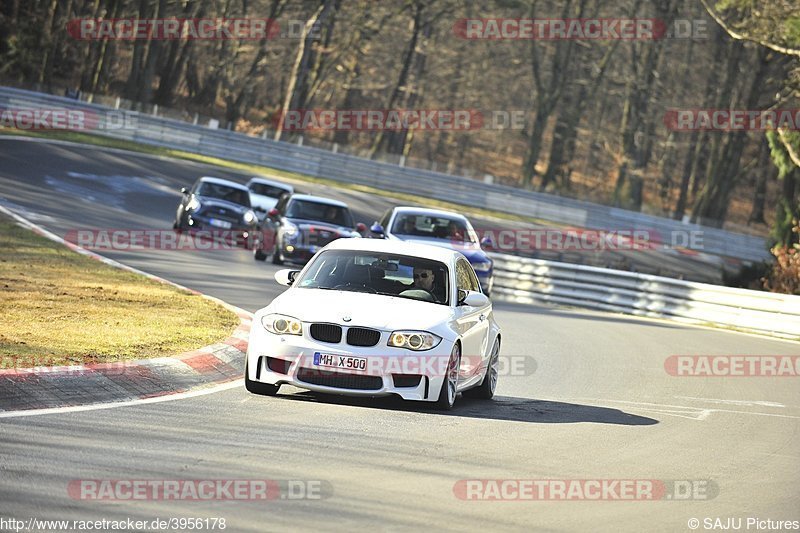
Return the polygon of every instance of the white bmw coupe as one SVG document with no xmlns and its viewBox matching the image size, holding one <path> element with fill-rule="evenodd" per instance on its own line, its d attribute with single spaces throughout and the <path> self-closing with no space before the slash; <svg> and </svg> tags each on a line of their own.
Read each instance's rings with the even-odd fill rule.
<svg viewBox="0 0 800 533">
<path fill-rule="evenodd" d="M 339 239 L 321 249 L 301 271 L 281 270 L 274 275 L 277 282 L 291 287 L 255 314 L 250 334 L 244 379 L 247 390 L 255 394 L 275 395 L 283 384 L 326 393 L 365 396 L 396 395 L 406 400 L 434 402 L 441 409 L 451 409 L 458 393 L 485 399 L 492 399 L 497 384 L 501 333 L 488 298 L 483 294 L 475 270 L 459 251 L 403 242 L 366 239 Z"/>
</svg>

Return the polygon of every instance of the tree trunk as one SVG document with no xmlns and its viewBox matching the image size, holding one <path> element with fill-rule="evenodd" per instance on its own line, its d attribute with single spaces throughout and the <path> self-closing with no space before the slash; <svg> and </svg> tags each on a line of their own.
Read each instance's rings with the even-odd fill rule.
<svg viewBox="0 0 800 533">
<path fill-rule="evenodd" d="M 614 205 L 637 211 L 641 210 L 644 184 L 644 176 L 650 155 L 648 134 L 653 131 L 653 118 L 649 112 L 649 103 L 655 86 L 656 72 L 664 46 L 664 39 L 638 45 L 630 43 L 632 74 L 629 82 L 621 127 L 623 152 L 614 192 Z M 655 7 L 660 19 L 669 25 L 675 14 L 675 0 L 656 0 Z"/>
<path fill-rule="evenodd" d="M 530 188 L 533 182 L 533 177 L 537 174 L 535 167 L 541 151 L 542 145 L 542 141 L 549 113 L 541 105 L 537 105 L 536 113 L 531 131 L 528 137 L 527 153 L 522 173 L 523 177 L 522 183 L 524 187 Z"/>
<path fill-rule="evenodd" d="M 152 100 L 153 86 L 153 79 L 155 74 L 156 66 L 160 58 L 163 41 L 157 39 L 151 41 L 147 50 L 146 59 L 144 63 L 144 71 L 140 79 L 140 84 L 136 99 L 143 103 L 148 103 Z M 164 15 L 166 0 L 158 0 L 155 17 L 163 17 Z"/>
<path fill-rule="evenodd" d="M 274 140 L 280 140 L 283 132 L 283 119 L 290 110 L 295 109 L 302 93 L 306 90 L 305 86 L 308 80 L 310 56 L 314 42 L 318 37 L 312 30 L 316 24 L 322 23 L 330 12 L 333 5 L 333 0 L 322 0 L 321 4 L 312 17 L 306 22 L 295 58 L 280 115 L 281 119 L 277 125 Z"/>
<path fill-rule="evenodd" d="M 547 168 L 540 187 L 543 191 L 550 183 L 555 182 L 558 190 L 565 191 L 570 190 L 570 176 L 571 170 L 568 165 L 574 157 L 577 135 L 577 127 L 589 101 L 593 101 L 599 84 L 603 77 L 607 67 L 619 41 L 617 40 L 608 46 L 593 75 L 572 85 L 572 87 L 578 86 L 577 95 L 574 89 L 568 93 L 561 107 L 562 111 L 559 115 L 555 128 Z"/>
<path fill-rule="evenodd" d="M 399 75 L 394 87 L 386 108 L 388 110 L 395 109 L 407 85 L 422 27 L 423 10 L 425 6 L 417 0 L 414 4 L 413 20 L 410 39 L 402 60 L 402 64 Z M 382 147 L 386 141 L 386 132 L 379 130 L 376 134 L 369 152 L 369 157 L 372 158 Z"/>
<path fill-rule="evenodd" d="M 712 156 L 706 175 L 706 183 L 696 203 L 692 214 L 693 220 L 699 220 L 704 223 L 722 227 L 726 216 L 731 194 L 739 177 L 742 173 L 739 168 L 742 153 L 748 134 L 740 130 L 730 134 L 717 133 L 712 144 Z M 727 77 L 718 101 L 717 108 L 735 108 L 737 102 L 733 94 L 735 81 L 738 80 L 741 58 L 745 51 L 744 46 L 738 42 L 733 42 L 727 72 Z M 761 92 L 759 90 L 768 66 L 766 49 L 760 48 L 754 55 L 753 76 L 750 84 L 745 93 L 744 105 L 745 109 L 756 109 Z"/>
<path fill-rule="evenodd" d="M 533 91 L 534 95 L 535 117 L 528 141 L 528 149 L 522 171 L 522 183 L 524 187 L 531 188 L 536 171 L 536 167 L 542 147 L 542 141 L 549 117 L 554 111 L 562 97 L 569 65 L 575 42 L 571 40 L 557 40 L 551 45 L 554 49 L 550 70 L 549 80 L 544 80 L 542 73 L 538 47 L 543 45 L 532 40 L 531 49 L 531 68 L 534 81 Z M 588 0 L 580 0 L 576 12 L 576 18 L 582 18 Z M 572 9 L 572 0 L 567 0 L 562 10 L 562 18 L 568 18 Z"/>
<path fill-rule="evenodd" d="M 51 68 L 52 56 L 51 51 L 48 47 L 53 39 L 53 27 L 55 22 L 58 5 L 58 0 L 50 0 L 45 19 L 42 26 L 44 30 L 42 34 L 42 45 L 46 50 L 41 60 L 37 82 L 45 85 L 49 87 L 51 82 Z"/>
<path fill-rule="evenodd" d="M 125 93 L 126 98 L 136 101 L 141 83 L 141 77 L 144 61 L 148 47 L 151 39 L 146 40 L 135 40 L 133 46 L 133 54 L 130 62 L 131 66 L 129 75 L 126 86 Z M 149 12 L 148 0 L 139 0 L 138 18 L 147 20 Z"/>
<path fill-rule="evenodd" d="M 418 51 L 415 55 L 414 61 L 413 74 L 406 89 L 403 93 L 403 101 L 398 105 L 404 109 L 416 109 L 422 101 L 421 84 L 424 78 L 427 61 L 427 44 L 432 34 L 432 25 L 430 20 L 425 20 L 422 26 L 420 42 L 418 46 Z M 408 155 L 410 148 L 410 141 L 414 133 L 404 129 L 397 131 L 387 131 L 386 140 L 386 152 L 393 154 Z"/>
<path fill-rule="evenodd" d="M 755 224 L 766 224 L 764 215 L 767 187 L 767 183 L 773 171 L 769 155 L 768 144 L 766 139 L 762 139 L 759 151 L 759 158 L 757 180 L 755 185 L 751 213 L 748 220 L 748 225 Z"/>
<path fill-rule="evenodd" d="M 193 40 L 173 40 L 169 45 L 169 49 L 165 60 L 158 74 L 159 82 L 153 99 L 155 103 L 166 107 L 174 104 L 176 90 L 184 74 L 184 69 L 193 45 Z M 181 16 L 188 18 L 198 18 L 203 16 L 205 12 L 205 5 L 200 5 L 194 0 L 187 0 Z"/>
</svg>

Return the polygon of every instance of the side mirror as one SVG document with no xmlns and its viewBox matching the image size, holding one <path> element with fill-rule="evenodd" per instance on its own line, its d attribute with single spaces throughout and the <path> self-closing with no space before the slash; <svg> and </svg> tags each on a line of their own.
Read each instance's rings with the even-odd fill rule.
<svg viewBox="0 0 800 533">
<path fill-rule="evenodd" d="M 274 274 L 274 278 L 279 285 L 290 286 L 293 284 L 295 277 L 300 271 L 288 269 L 283 269 L 278 271 Z"/>
<path fill-rule="evenodd" d="M 186 195 L 190 192 L 189 191 L 186 187 L 182 187 L 180 190 L 181 193 L 185 195 Z"/>
<path fill-rule="evenodd" d="M 493 248 L 493 243 L 490 237 L 486 236 L 480 240 L 480 243 L 481 247 L 489 248 Z"/>
<path fill-rule="evenodd" d="M 270 218 L 277 218 L 279 214 L 279 212 L 276 208 L 272 208 L 267 212 L 267 216 Z"/>
<path fill-rule="evenodd" d="M 472 307 L 481 307 L 486 306 L 489 302 L 488 297 L 481 293 L 476 291 L 468 291 L 460 289 L 458 294 L 459 296 L 459 305 L 464 305 Z"/>
<path fill-rule="evenodd" d="M 365 224 L 360 222 L 356 224 L 356 231 L 361 234 L 363 235 L 367 228 Z"/>
<path fill-rule="evenodd" d="M 378 223 L 376 221 L 370 228 L 370 232 L 381 237 L 383 237 L 385 234 L 384 228 Z"/>
</svg>

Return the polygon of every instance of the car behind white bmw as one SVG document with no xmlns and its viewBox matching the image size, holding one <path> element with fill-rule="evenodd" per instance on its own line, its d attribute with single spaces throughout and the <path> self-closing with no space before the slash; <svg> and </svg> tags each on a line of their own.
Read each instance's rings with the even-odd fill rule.
<svg viewBox="0 0 800 533">
<path fill-rule="evenodd" d="M 457 251 L 405 242 L 363 239 L 339 239 L 321 249 L 301 271 L 280 270 L 274 279 L 290 288 L 254 315 L 248 346 L 245 376 L 246 390 L 258 394 L 275 395 L 283 383 L 318 392 L 365 396 L 397 395 L 407 400 L 435 402 L 440 409 L 451 409 L 458 393 L 488 399 L 493 397 L 497 383 L 501 332 L 495 320 L 490 301 L 482 292 L 477 276 L 467 259 Z"/>
</svg>

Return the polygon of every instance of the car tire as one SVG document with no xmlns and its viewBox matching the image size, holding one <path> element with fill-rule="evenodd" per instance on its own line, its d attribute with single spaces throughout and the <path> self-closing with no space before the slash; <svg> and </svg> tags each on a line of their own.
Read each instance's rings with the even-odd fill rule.
<svg viewBox="0 0 800 533">
<path fill-rule="evenodd" d="M 267 254 L 261 249 L 260 244 L 256 244 L 253 248 L 253 255 L 255 260 L 258 261 L 265 261 L 267 257 Z"/>
<path fill-rule="evenodd" d="M 249 380 L 249 362 L 246 362 L 244 377 L 245 387 L 248 392 L 259 395 L 275 396 L 280 388 L 280 385 L 275 385 Z"/>
<path fill-rule="evenodd" d="M 272 255 L 272 263 L 276 265 L 283 265 L 283 261 L 280 256 L 279 248 L 278 243 L 279 245 L 277 238 L 276 240 Z"/>
<path fill-rule="evenodd" d="M 488 368 L 480 385 L 474 388 L 464 391 L 463 394 L 466 397 L 487 400 L 492 399 L 495 393 L 499 372 L 499 356 L 500 344 L 499 339 L 495 339 L 491 354 L 489 360 Z"/>
<path fill-rule="evenodd" d="M 447 411 L 452 409 L 456 399 L 458 383 L 458 372 L 460 367 L 461 355 L 461 350 L 460 346 L 457 342 L 454 346 L 449 359 L 446 375 L 441 387 L 438 399 L 434 405 L 437 410 Z"/>
</svg>

